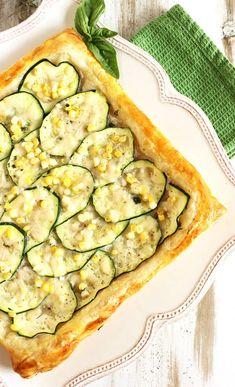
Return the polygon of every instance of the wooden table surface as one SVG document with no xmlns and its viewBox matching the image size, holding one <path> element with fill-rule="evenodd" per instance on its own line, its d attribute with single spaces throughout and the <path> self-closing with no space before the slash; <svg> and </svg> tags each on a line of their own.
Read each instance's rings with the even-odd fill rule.
<svg viewBox="0 0 235 387">
<path fill-rule="evenodd" d="M 177 321 L 169 324 L 158 333 L 144 354 L 128 366 L 108 376 L 90 384 L 91 387 L 229 387 L 235 387 L 235 369 L 234 365 L 235 353 L 235 303 L 234 299 L 235 289 L 234 273 L 235 269 L 234 254 L 224 264 L 213 285 L 199 305 Z M 118 0 L 106 0 L 106 13 L 103 20 L 106 25 L 116 30 L 124 37 L 129 38 L 149 21 L 163 13 L 176 3 L 180 3 L 201 26 L 222 51 L 227 55 L 231 62 L 235 63 L 235 0 Z M 0 0 L 0 30 L 4 30 L 18 23 L 28 17 L 36 8 L 42 0 Z"/>
</svg>

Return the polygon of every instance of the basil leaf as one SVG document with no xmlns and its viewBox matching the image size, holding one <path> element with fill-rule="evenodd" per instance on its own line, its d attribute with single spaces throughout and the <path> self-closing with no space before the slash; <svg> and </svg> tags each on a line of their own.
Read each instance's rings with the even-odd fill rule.
<svg viewBox="0 0 235 387">
<path fill-rule="evenodd" d="M 78 32 L 83 36 L 88 37 L 86 38 L 91 38 L 90 29 L 88 22 L 88 17 L 85 9 L 82 5 L 78 7 L 75 16 L 75 27 Z"/>
<path fill-rule="evenodd" d="M 102 38 L 98 37 L 94 37 L 91 42 L 86 40 L 86 44 L 89 49 L 94 55 L 96 58 L 102 65 L 105 70 L 115 78 L 119 78 L 119 72 L 116 54 L 116 52 L 114 48 L 109 42 Z"/>
<path fill-rule="evenodd" d="M 98 37 L 109 38 L 113 37 L 117 35 L 117 32 L 110 30 L 106 28 L 96 28 L 93 32 L 92 37 Z"/>
</svg>

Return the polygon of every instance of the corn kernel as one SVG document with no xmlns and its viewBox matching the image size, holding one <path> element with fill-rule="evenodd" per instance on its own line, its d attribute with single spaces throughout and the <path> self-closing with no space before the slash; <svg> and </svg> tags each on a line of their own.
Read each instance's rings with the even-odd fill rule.
<svg viewBox="0 0 235 387">
<path fill-rule="evenodd" d="M 86 248 L 86 243 L 84 242 L 80 242 L 79 244 L 79 248 L 83 250 L 84 249 Z"/>
<path fill-rule="evenodd" d="M 16 220 L 17 223 L 21 224 L 25 223 L 25 219 L 22 217 L 18 217 Z"/>
<path fill-rule="evenodd" d="M 172 196 L 168 198 L 169 202 L 171 203 L 175 203 L 177 199 L 176 198 L 175 196 Z"/>
<path fill-rule="evenodd" d="M 81 259 L 81 255 L 79 254 L 75 254 L 73 257 L 73 259 L 77 262 L 79 262 Z"/>
<path fill-rule="evenodd" d="M 158 217 L 159 221 L 163 221 L 165 219 L 165 215 L 163 214 L 159 214 Z"/>
<path fill-rule="evenodd" d="M 4 206 L 5 210 L 9 210 L 11 208 L 11 204 L 8 202 L 6 202 Z"/>
<path fill-rule="evenodd" d="M 96 225 L 91 223 L 88 225 L 88 230 L 95 230 L 96 229 Z"/>
<path fill-rule="evenodd" d="M 27 154 L 27 158 L 30 159 L 34 158 L 34 152 L 30 152 Z"/>
<path fill-rule="evenodd" d="M 114 249 L 111 251 L 111 255 L 116 256 L 118 255 L 118 251 Z"/>
<path fill-rule="evenodd" d="M 136 224 L 131 224 L 130 227 L 131 231 L 135 232 L 137 228 Z"/>
<path fill-rule="evenodd" d="M 105 152 L 112 153 L 113 149 L 113 146 L 111 144 L 107 144 L 105 150 L 107 151 Z"/>
<path fill-rule="evenodd" d="M 26 151 L 26 152 L 30 152 L 31 151 L 33 147 L 33 143 L 31 142 L 26 142 L 24 143 L 24 147 Z"/>
<path fill-rule="evenodd" d="M 147 194 L 148 192 L 148 187 L 143 185 L 141 185 L 140 188 L 140 194 L 143 195 Z"/>
<path fill-rule="evenodd" d="M 10 327 L 11 330 L 13 331 L 17 331 L 18 329 L 18 328 L 15 324 L 11 324 Z"/>
<path fill-rule="evenodd" d="M 126 136 L 120 136 L 119 140 L 122 144 L 123 143 L 126 141 Z"/>
<path fill-rule="evenodd" d="M 44 282 L 42 286 L 42 290 L 46 291 L 44 292 L 52 293 L 54 291 L 54 287 L 53 283 L 52 283 L 48 281 L 46 282 Z"/>
<path fill-rule="evenodd" d="M 13 318 L 14 317 L 16 316 L 16 312 L 12 311 L 9 311 L 8 313 L 9 317 Z"/>
<path fill-rule="evenodd" d="M 152 200 L 149 204 L 150 209 L 155 209 L 157 205 L 157 203 L 153 201 Z"/>
<path fill-rule="evenodd" d="M 85 281 L 87 279 L 88 275 L 87 271 L 85 269 L 81 269 L 83 270 L 80 270 L 80 277 L 82 281 Z"/>
<path fill-rule="evenodd" d="M 22 159 L 19 159 L 15 161 L 15 166 L 18 168 L 22 166 L 23 166 L 23 162 Z"/>
<path fill-rule="evenodd" d="M 38 158 L 35 157 L 31 159 L 30 162 L 32 165 L 35 165 L 39 163 L 40 162 Z"/>
<path fill-rule="evenodd" d="M 7 238 L 12 238 L 13 236 L 13 231 L 11 227 L 8 227 L 6 231 L 6 234 Z"/>
<path fill-rule="evenodd" d="M 131 174 L 127 174 L 125 180 L 126 178 L 126 181 L 130 184 L 137 182 L 137 179 Z"/>
<path fill-rule="evenodd" d="M 135 236 L 134 232 L 130 231 L 132 232 L 127 233 L 127 239 L 129 239 L 130 240 L 135 238 Z"/>
<path fill-rule="evenodd" d="M 114 150 L 114 155 L 117 159 L 118 158 L 122 157 L 123 154 L 122 153 L 120 150 L 116 150 L 115 152 Z"/>
<path fill-rule="evenodd" d="M 36 148 L 34 151 L 34 153 L 36 156 L 40 155 L 42 151 L 41 150 L 40 148 Z"/>
<path fill-rule="evenodd" d="M 2 276 L 3 279 L 6 280 L 9 278 L 9 274 L 11 273 L 7 272 L 5 273 L 3 273 Z"/>
<path fill-rule="evenodd" d="M 97 170 L 102 173 L 106 171 L 107 167 L 105 166 L 107 165 L 101 164 L 97 166 Z"/>
<path fill-rule="evenodd" d="M 69 118 L 74 119 L 77 117 L 76 111 L 72 110 L 69 110 L 68 114 L 69 116 Z"/>
<path fill-rule="evenodd" d="M 143 232 L 143 226 L 141 225 L 137 225 L 136 230 L 137 234 L 139 234 Z"/>
<path fill-rule="evenodd" d="M 39 145 L 39 140 L 36 138 L 34 138 L 32 142 L 33 142 L 33 146 L 36 147 Z"/>
<path fill-rule="evenodd" d="M 92 155 L 98 155 L 99 153 L 100 148 L 101 150 L 100 146 L 95 145 L 91 147 L 90 152 Z"/>
<path fill-rule="evenodd" d="M 95 130 L 95 126 L 93 124 L 89 124 L 87 127 L 87 131 L 90 132 Z"/>
<path fill-rule="evenodd" d="M 43 152 L 39 154 L 39 157 L 40 161 L 45 161 L 47 158 L 47 156 L 45 152 Z"/>
<path fill-rule="evenodd" d="M 81 291 L 85 289 L 87 286 L 87 284 L 85 282 L 81 282 L 78 286 L 79 290 L 81 290 Z"/>
<path fill-rule="evenodd" d="M 44 178 L 44 183 L 47 185 L 52 185 L 53 183 L 53 177 L 49 175 Z"/>
<path fill-rule="evenodd" d="M 51 95 L 53 99 L 58 99 L 59 96 L 57 91 L 52 91 Z"/>
<path fill-rule="evenodd" d="M 47 208 L 47 204 L 46 200 L 42 200 L 40 203 L 40 207 L 44 209 Z"/>
<path fill-rule="evenodd" d="M 9 214 L 11 218 L 15 218 L 19 215 L 18 214 L 17 210 L 12 209 L 12 210 L 9 211 Z"/>
<path fill-rule="evenodd" d="M 147 233 L 145 232 L 141 232 L 143 233 L 139 234 L 139 237 L 141 241 L 145 241 L 147 238 Z"/>
<path fill-rule="evenodd" d="M 67 188 L 69 188 L 71 186 L 72 182 L 70 178 L 69 177 L 65 177 L 63 183 L 63 185 Z"/>
<path fill-rule="evenodd" d="M 152 194 L 149 194 L 148 196 L 148 200 L 149 202 L 153 202 L 154 200 L 154 198 Z"/>
</svg>

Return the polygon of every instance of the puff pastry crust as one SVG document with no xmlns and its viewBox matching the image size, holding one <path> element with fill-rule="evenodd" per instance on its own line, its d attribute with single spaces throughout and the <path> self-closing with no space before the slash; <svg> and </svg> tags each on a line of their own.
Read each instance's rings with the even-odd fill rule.
<svg viewBox="0 0 235 387">
<path fill-rule="evenodd" d="M 114 78 L 107 74 L 89 51 L 81 39 L 73 29 L 68 29 L 63 32 L 51 38 L 21 59 L 17 63 L 0 75 L 0 99 L 16 91 L 24 74 L 35 63 L 44 58 L 48 59 L 57 65 L 62 61 L 67 61 L 74 65 L 82 75 L 83 83 L 83 89 L 97 89 L 105 96 L 118 123 L 130 128 L 134 134 L 136 142 L 142 155 L 155 163 L 158 168 L 165 172 L 173 184 L 178 185 L 190 195 L 190 202 L 181 219 L 181 229 L 163 243 L 157 250 L 154 256 L 144 262 L 133 272 L 124 274 L 113 281 L 110 286 L 100 292 L 94 301 L 84 307 L 73 316 L 71 320 L 61 325 L 54 335 L 41 334 L 31 339 L 22 337 L 10 330 L 10 318 L 0 311 L 0 341 L 10 354 L 14 370 L 24 377 L 30 377 L 38 373 L 50 370 L 68 357 L 80 341 L 100 327 L 125 299 L 134 294 L 162 268 L 168 264 L 196 238 L 198 234 L 209 227 L 223 212 L 224 208 L 213 196 L 202 178 L 192 165 L 181 155 L 152 123 L 135 105 L 128 97 Z"/>
</svg>

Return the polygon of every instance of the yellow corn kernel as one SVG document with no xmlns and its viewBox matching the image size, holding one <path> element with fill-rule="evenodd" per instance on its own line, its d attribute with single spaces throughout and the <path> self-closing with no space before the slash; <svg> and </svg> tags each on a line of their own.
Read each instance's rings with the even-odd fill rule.
<svg viewBox="0 0 235 387">
<path fill-rule="evenodd" d="M 143 195 L 147 194 L 148 192 L 148 187 L 143 185 L 141 185 L 140 188 L 140 194 Z"/>
<path fill-rule="evenodd" d="M 64 187 L 69 188 L 71 186 L 72 182 L 70 178 L 69 177 L 65 177 L 63 183 Z"/>
<path fill-rule="evenodd" d="M 3 280 L 7 280 L 8 279 L 10 275 L 9 274 L 11 273 L 7 272 L 5 273 L 3 273 L 2 276 Z"/>
<path fill-rule="evenodd" d="M 57 91 L 52 91 L 51 95 L 52 99 L 58 99 L 59 95 Z"/>
<path fill-rule="evenodd" d="M 39 163 L 41 161 L 36 157 L 35 157 L 31 159 L 30 162 L 32 165 L 35 165 Z"/>
<path fill-rule="evenodd" d="M 112 144 L 107 144 L 105 148 L 106 152 L 111 153 L 112 153 L 113 149 L 113 148 Z"/>
<path fill-rule="evenodd" d="M 17 331 L 18 329 L 18 328 L 15 324 L 11 324 L 10 327 L 11 330 L 13 331 Z"/>
<path fill-rule="evenodd" d="M 76 194 L 78 194 L 80 192 L 80 188 L 77 186 L 73 186 L 72 188 L 72 192 Z"/>
<path fill-rule="evenodd" d="M 8 238 L 12 238 L 14 234 L 13 235 L 13 231 L 11 227 L 8 227 L 6 231 L 6 237 Z"/>
<path fill-rule="evenodd" d="M 19 159 L 15 161 L 15 166 L 18 168 L 22 166 L 23 166 L 23 160 L 21 159 Z"/>
<path fill-rule="evenodd" d="M 9 317 L 13 318 L 14 316 L 15 318 L 16 314 L 14 311 L 9 311 L 8 313 Z"/>
<path fill-rule="evenodd" d="M 165 215 L 163 214 L 159 214 L 158 217 L 159 221 L 163 221 L 165 219 Z"/>
<path fill-rule="evenodd" d="M 47 156 L 45 152 L 43 152 L 39 154 L 39 157 L 40 161 L 45 161 L 47 158 Z"/>
<path fill-rule="evenodd" d="M 106 223 L 107 222 L 111 222 L 112 221 L 112 217 L 111 219 L 110 215 L 107 215 L 105 218 Z"/>
<path fill-rule="evenodd" d="M 34 138 L 32 142 L 33 142 L 33 146 L 36 147 L 39 145 L 39 140 L 36 138 Z"/>
<path fill-rule="evenodd" d="M 127 239 L 131 240 L 135 238 L 135 236 L 134 232 L 130 231 L 132 232 L 127 233 Z"/>
<path fill-rule="evenodd" d="M 149 202 L 153 202 L 154 200 L 154 198 L 152 194 L 149 194 L 148 196 L 148 200 Z"/>
<path fill-rule="evenodd" d="M 54 287 L 53 283 L 52 283 L 48 281 L 46 282 L 44 282 L 42 286 L 42 290 L 46 291 L 44 292 L 52 293 L 54 291 Z"/>
<path fill-rule="evenodd" d="M 123 143 L 126 141 L 126 136 L 120 136 L 119 140 L 122 144 Z"/>
<path fill-rule="evenodd" d="M 83 270 L 80 270 L 80 277 L 82 281 L 85 281 L 87 279 L 88 275 L 87 271 L 85 269 L 81 269 Z"/>
<path fill-rule="evenodd" d="M 44 209 L 47 208 L 47 204 L 46 200 L 42 200 L 40 203 L 40 207 Z"/>
<path fill-rule="evenodd" d="M 135 232 L 137 228 L 136 224 L 131 224 L 130 227 L 131 231 Z"/>
<path fill-rule="evenodd" d="M 111 138 L 113 142 L 119 142 L 120 140 L 120 136 L 116 135 L 112 135 Z"/>
<path fill-rule="evenodd" d="M 18 217 L 16 220 L 17 223 L 21 224 L 25 223 L 25 219 L 22 217 Z"/>
<path fill-rule="evenodd" d="M 75 110 L 69 110 L 68 114 L 69 116 L 69 118 L 74 119 L 77 117 L 77 114 Z"/>
<path fill-rule="evenodd" d="M 11 203 L 7 202 L 6 202 L 4 206 L 5 210 L 9 210 L 11 207 Z"/>
<path fill-rule="evenodd" d="M 73 259 L 77 262 L 79 262 L 81 259 L 81 255 L 79 254 L 75 254 L 73 257 Z"/>
<path fill-rule="evenodd" d="M 95 130 L 95 126 L 93 124 L 89 124 L 87 127 L 87 131 L 90 132 L 94 131 Z"/>
<path fill-rule="evenodd" d="M 111 251 L 111 255 L 116 256 L 118 255 L 118 251 L 114 249 Z"/>
<path fill-rule="evenodd" d="M 33 144 L 30 140 L 29 142 L 25 142 L 24 145 L 24 147 L 27 153 L 31 151 L 33 147 Z"/>
<path fill-rule="evenodd" d="M 53 177 L 49 175 L 44 178 L 44 183 L 47 185 L 52 185 L 53 183 Z"/>
<path fill-rule="evenodd" d="M 91 147 L 90 152 L 92 155 L 98 155 L 101 148 L 100 147 L 100 146 L 95 145 Z M 81 153 L 83 153 L 82 151 Z"/>
<path fill-rule="evenodd" d="M 169 202 L 171 203 L 175 203 L 177 199 L 176 198 L 175 196 L 172 196 L 168 198 Z"/>
<path fill-rule="evenodd" d="M 30 225 L 27 225 L 23 227 L 23 229 L 26 233 L 30 231 Z"/>
<path fill-rule="evenodd" d="M 32 86 L 32 90 L 37 93 L 37 92 L 41 91 L 41 85 L 40 84 L 35 82 Z"/>
<path fill-rule="evenodd" d="M 33 206 L 31 204 L 27 203 L 26 202 L 23 206 L 23 211 L 24 209 L 25 214 L 27 214 L 31 212 L 32 212 L 33 208 Z"/>
<path fill-rule="evenodd" d="M 139 234 L 139 237 L 141 241 L 145 241 L 147 238 L 147 233 L 145 232 L 143 232 Z"/>
<path fill-rule="evenodd" d="M 79 248 L 83 250 L 84 249 L 86 248 L 86 243 L 82 241 L 80 242 L 79 243 Z"/>
<path fill-rule="evenodd" d="M 87 286 L 87 284 L 85 282 L 81 282 L 81 284 L 80 282 L 78 286 L 79 290 L 83 291 L 81 290 L 84 290 Z"/>
<path fill-rule="evenodd" d="M 41 165 L 43 169 L 47 169 L 49 166 L 49 161 L 47 160 L 43 161 L 41 161 Z"/>
<path fill-rule="evenodd" d="M 117 159 L 118 158 L 122 157 L 123 154 L 122 153 L 120 150 L 116 150 L 114 151 L 114 155 Z"/>
<path fill-rule="evenodd" d="M 132 174 L 128 173 L 126 176 L 125 180 L 130 184 L 132 184 L 138 181 L 137 180 Z"/>
<path fill-rule="evenodd" d="M 100 172 L 102 173 L 106 171 L 107 168 L 106 165 L 102 164 L 99 165 L 95 168 Z"/>
<path fill-rule="evenodd" d="M 34 150 L 34 154 L 37 156 L 41 154 L 42 152 L 40 148 L 37 148 Z"/>
<path fill-rule="evenodd" d="M 96 229 L 96 225 L 91 223 L 88 225 L 88 230 L 95 230 Z"/>
<path fill-rule="evenodd" d="M 35 281 L 35 285 L 37 288 L 41 288 L 44 282 L 41 278 L 36 278 Z"/>
</svg>

